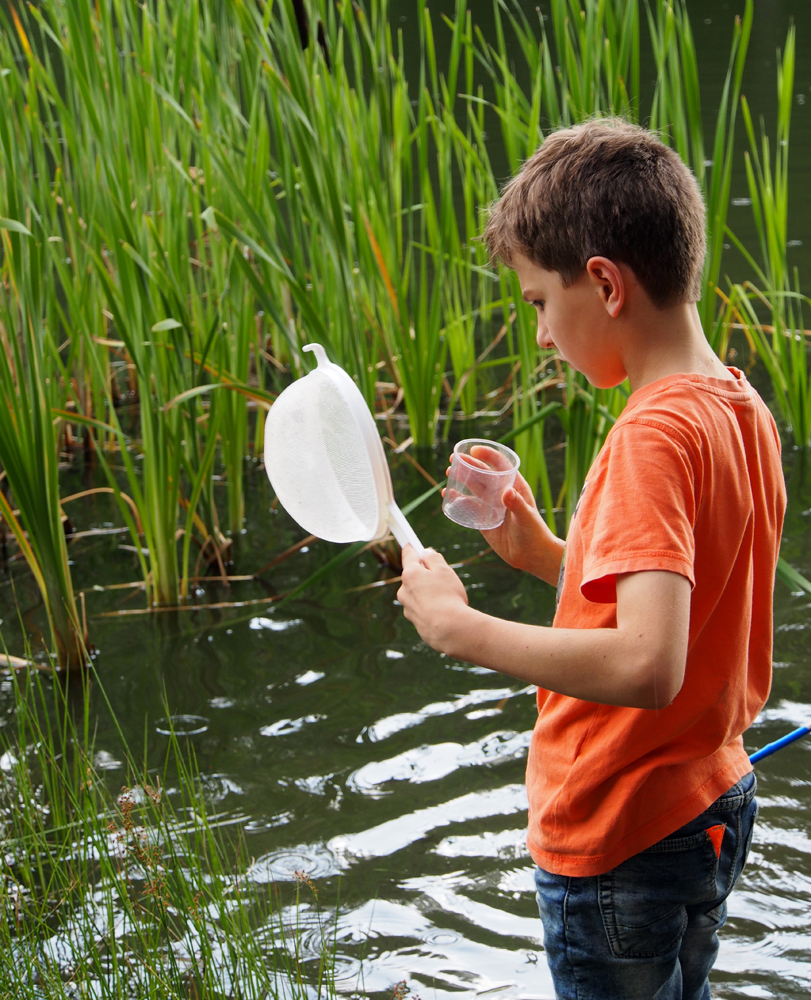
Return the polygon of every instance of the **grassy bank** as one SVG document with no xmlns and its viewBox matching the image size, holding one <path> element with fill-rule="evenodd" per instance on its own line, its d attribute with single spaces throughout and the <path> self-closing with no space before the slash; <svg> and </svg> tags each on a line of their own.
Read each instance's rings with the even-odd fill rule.
<svg viewBox="0 0 811 1000">
<path fill-rule="evenodd" d="M 256 879 L 250 861 L 211 807 L 192 755 L 179 737 L 171 739 L 166 758 L 156 767 L 137 762 L 124 747 L 117 777 L 126 774 L 125 786 L 112 790 L 108 759 L 93 754 L 90 701 L 103 702 L 103 691 L 62 687 L 28 674 L 4 674 L 1 684 L 13 687 L 14 713 L 0 733 L 0 823 L 4 845 L 0 932 L 0 996 L 26 998 L 129 997 L 142 998 L 308 998 L 334 996 L 330 918 L 318 909 L 318 890 L 302 872 L 297 887 L 268 885 L 266 876 Z"/>
</svg>

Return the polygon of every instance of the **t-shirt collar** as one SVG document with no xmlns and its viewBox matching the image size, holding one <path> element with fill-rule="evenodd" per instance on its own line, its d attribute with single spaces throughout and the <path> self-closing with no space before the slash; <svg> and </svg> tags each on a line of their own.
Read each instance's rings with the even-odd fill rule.
<svg viewBox="0 0 811 1000">
<path fill-rule="evenodd" d="M 735 382 L 725 379 L 693 373 L 677 373 L 665 376 L 646 385 L 631 393 L 628 399 L 627 407 L 634 406 L 656 393 L 676 384 L 692 383 L 696 388 L 709 389 L 732 398 L 750 397 L 752 392 L 751 386 L 743 372 L 739 369 L 727 366 L 727 369 L 734 378 Z"/>
</svg>

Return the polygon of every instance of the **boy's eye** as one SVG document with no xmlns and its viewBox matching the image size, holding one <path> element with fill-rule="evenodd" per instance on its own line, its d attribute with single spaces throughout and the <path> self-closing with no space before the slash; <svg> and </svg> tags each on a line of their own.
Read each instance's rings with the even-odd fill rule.
<svg viewBox="0 0 811 1000">
<path fill-rule="evenodd" d="M 545 300 L 534 300 L 531 304 L 539 310 L 543 311 L 545 304 Z"/>
</svg>

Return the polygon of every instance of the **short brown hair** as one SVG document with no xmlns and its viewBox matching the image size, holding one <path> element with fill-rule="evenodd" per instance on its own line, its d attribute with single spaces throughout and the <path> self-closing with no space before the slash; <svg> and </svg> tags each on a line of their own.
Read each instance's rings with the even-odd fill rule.
<svg viewBox="0 0 811 1000">
<path fill-rule="evenodd" d="M 559 273 L 565 286 L 576 282 L 591 257 L 601 256 L 629 265 L 654 304 L 661 308 L 678 302 L 699 300 L 706 240 L 704 203 L 695 177 L 676 153 L 651 132 L 619 119 L 597 119 L 551 133 L 505 188 L 499 201 L 492 206 L 483 237 L 492 257 L 509 265 L 516 251 L 545 268 Z"/>
</svg>

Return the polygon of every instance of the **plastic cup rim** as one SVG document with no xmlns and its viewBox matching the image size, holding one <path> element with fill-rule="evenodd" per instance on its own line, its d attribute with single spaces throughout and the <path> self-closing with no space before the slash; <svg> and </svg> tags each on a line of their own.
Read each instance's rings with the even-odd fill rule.
<svg viewBox="0 0 811 1000">
<path fill-rule="evenodd" d="M 520 466 L 520 458 L 516 452 L 505 445 L 499 442 L 476 438 L 460 440 L 454 447 L 453 452 L 454 456 L 463 454 L 458 449 L 464 444 L 472 446 L 481 444 L 480 445 L 492 447 L 496 450 L 502 449 L 514 457 L 514 464 L 513 468 L 505 470 L 483 469 L 474 466 L 475 471 L 484 475 L 507 476 L 517 472 Z"/>
</svg>

